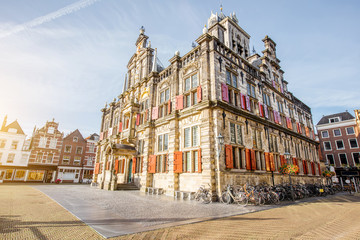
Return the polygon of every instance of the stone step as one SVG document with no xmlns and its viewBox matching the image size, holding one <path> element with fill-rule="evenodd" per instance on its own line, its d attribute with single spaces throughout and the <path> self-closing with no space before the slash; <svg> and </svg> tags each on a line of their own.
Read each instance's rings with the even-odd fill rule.
<svg viewBox="0 0 360 240">
<path fill-rule="evenodd" d="M 128 183 L 130 184 L 117 184 L 117 188 L 115 189 L 120 190 L 139 190 L 139 186 L 138 188 L 135 184 Z"/>
</svg>

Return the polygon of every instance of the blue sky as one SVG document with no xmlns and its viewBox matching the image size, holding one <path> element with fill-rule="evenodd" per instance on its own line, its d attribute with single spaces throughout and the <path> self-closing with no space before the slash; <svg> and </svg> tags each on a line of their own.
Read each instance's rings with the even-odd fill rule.
<svg viewBox="0 0 360 240">
<path fill-rule="evenodd" d="M 128 61 L 135 51 L 135 42 L 139 34 L 139 28 L 143 25 L 153 47 L 158 49 L 159 58 L 166 67 L 177 49 L 182 55 L 191 49 L 191 44 L 202 33 L 202 29 L 212 11 L 219 11 L 220 1 L 208 1 L 130 0 L 126 1 L 112 0 L 87 0 L 79 1 L 61 0 L 23 0 L 11 1 L 0 0 L 0 120 L 7 114 L 9 121 L 17 119 L 27 134 L 31 134 L 34 125 L 41 126 L 48 120 L 54 119 L 60 123 L 60 130 L 67 133 L 78 128 L 85 136 L 99 131 L 101 116 L 100 109 L 120 93 Z M 277 56 L 281 61 L 281 66 L 285 73 L 284 77 L 289 83 L 289 90 L 312 108 L 314 124 L 320 120 L 321 116 L 347 110 L 353 114 L 353 109 L 360 107 L 357 91 L 360 87 L 360 46 L 357 42 L 360 38 L 360 13 L 360 1 L 333 1 L 329 0 L 307 1 L 288 1 L 284 0 L 264 1 L 222 1 L 223 11 L 227 15 L 235 11 L 239 20 L 239 25 L 251 35 L 251 44 L 259 54 L 263 49 L 262 39 L 268 34 L 277 44 Z"/>
</svg>

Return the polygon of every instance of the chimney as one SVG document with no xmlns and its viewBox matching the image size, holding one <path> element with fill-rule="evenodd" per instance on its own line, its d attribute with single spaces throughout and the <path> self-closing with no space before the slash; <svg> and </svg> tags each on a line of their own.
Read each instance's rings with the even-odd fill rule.
<svg viewBox="0 0 360 240">
<path fill-rule="evenodd" d="M 6 127 L 7 119 L 7 114 L 4 118 L 2 126 L 0 130 L 2 130 Z"/>
</svg>

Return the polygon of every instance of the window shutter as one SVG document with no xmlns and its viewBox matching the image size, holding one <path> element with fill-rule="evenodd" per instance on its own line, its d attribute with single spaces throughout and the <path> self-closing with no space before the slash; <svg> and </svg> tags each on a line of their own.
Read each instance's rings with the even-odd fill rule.
<svg viewBox="0 0 360 240">
<path fill-rule="evenodd" d="M 292 158 L 293 164 L 294 165 L 298 166 L 298 163 L 296 158 Z"/>
<path fill-rule="evenodd" d="M 175 152 L 174 153 L 174 173 L 182 173 L 182 157 L 183 155 L 181 151 L 177 151 Z"/>
<path fill-rule="evenodd" d="M 307 164 L 306 160 L 303 160 L 303 170 L 304 174 L 308 174 L 308 171 Z"/>
<path fill-rule="evenodd" d="M 287 163 L 286 162 L 284 155 L 280 155 L 280 160 L 281 166 Z"/>
<path fill-rule="evenodd" d="M 198 86 L 197 89 L 197 101 L 198 103 L 201 102 L 202 98 L 202 90 L 201 86 Z"/>
<path fill-rule="evenodd" d="M 318 167 L 318 172 L 321 177 L 321 170 L 320 163 L 317 163 Z"/>
<path fill-rule="evenodd" d="M 241 108 L 244 109 L 246 109 L 246 103 L 245 96 L 244 95 L 240 93 Z"/>
<path fill-rule="evenodd" d="M 246 168 L 247 170 L 251 170 L 251 158 L 250 149 L 247 149 L 246 147 L 245 151 L 246 163 Z"/>
<path fill-rule="evenodd" d="M 272 82 L 273 87 L 276 89 L 276 84 L 274 80 Z"/>
<path fill-rule="evenodd" d="M 109 170 L 110 166 L 110 161 L 108 161 L 106 165 L 106 170 Z"/>
<path fill-rule="evenodd" d="M 310 135 L 309 128 L 307 127 L 305 127 L 306 136 L 309 137 L 310 137 Z"/>
<path fill-rule="evenodd" d="M 246 96 L 246 107 L 248 111 L 251 111 L 250 99 L 249 96 Z"/>
<path fill-rule="evenodd" d="M 278 116 L 278 119 L 280 125 L 282 122 L 280 112 L 277 112 Z"/>
<path fill-rule="evenodd" d="M 275 110 L 273 110 L 274 115 L 274 119 L 275 123 L 278 123 L 277 116 L 277 114 Z"/>
<path fill-rule="evenodd" d="M 271 171 L 275 171 L 275 166 L 274 157 L 273 153 L 270 153 L 270 169 Z"/>
<path fill-rule="evenodd" d="M 153 107 L 152 110 L 152 119 L 154 120 L 158 119 L 158 107 Z"/>
<path fill-rule="evenodd" d="M 122 169 L 121 173 L 124 173 L 125 171 L 125 159 L 123 159 L 122 162 Z"/>
<path fill-rule="evenodd" d="M 119 173 L 118 172 L 118 170 L 119 160 L 115 160 L 115 174 Z"/>
<path fill-rule="evenodd" d="M 259 104 L 259 112 L 261 117 L 264 117 L 264 105 L 260 103 Z"/>
<path fill-rule="evenodd" d="M 312 174 L 312 175 L 316 175 L 315 172 L 315 166 L 314 162 L 311 162 Z"/>
<path fill-rule="evenodd" d="M 103 140 L 103 132 L 101 132 L 100 135 L 100 140 Z"/>
<path fill-rule="evenodd" d="M 171 112 L 171 109 L 172 105 L 171 107 L 172 103 L 170 99 L 168 102 L 168 114 L 172 113 Z"/>
<path fill-rule="evenodd" d="M 201 153 L 201 149 L 202 148 L 198 149 L 198 171 L 199 173 L 202 172 L 202 168 Z"/>
<path fill-rule="evenodd" d="M 132 164 L 132 173 L 136 173 L 136 157 L 133 157 Z"/>
<path fill-rule="evenodd" d="M 148 120 L 148 112 L 149 112 L 148 108 L 145 112 L 145 118 L 144 122 L 147 122 Z"/>
<path fill-rule="evenodd" d="M 136 117 L 136 125 L 138 126 L 140 123 L 140 113 L 138 113 Z"/>
<path fill-rule="evenodd" d="M 96 163 L 95 166 L 95 174 L 99 174 L 99 171 L 100 163 Z"/>
<path fill-rule="evenodd" d="M 155 173 L 156 167 L 156 155 L 151 155 L 149 156 L 148 165 L 148 173 Z"/>
<path fill-rule="evenodd" d="M 251 149 L 251 168 L 252 170 L 256 170 L 256 157 L 255 150 Z"/>
<path fill-rule="evenodd" d="M 183 108 L 183 95 L 178 95 L 180 96 L 176 96 L 175 107 L 176 110 L 182 110 Z"/>
<path fill-rule="evenodd" d="M 119 133 L 122 132 L 122 122 L 119 122 L 119 130 L 118 131 Z"/>
<path fill-rule="evenodd" d="M 233 158 L 232 149 L 232 145 L 225 145 L 225 151 L 226 159 L 225 157 L 226 163 L 226 168 L 230 169 L 233 168 Z"/>
<path fill-rule="evenodd" d="M 268 114 L 268 110 L 267 105 L 264 105 L 264 114 L 267 119 L 269 118 Z"/>
<path fill-rule="evenodd" d="M 266 171 L 271 171 L 270 162 L 270 154 L 267 152 L 263 153 L 265 154 L 265 161 L 266 167 Z"/>
<path fill-rule="evenodd" d="M 228 90 L 228 86 L 226 84 L 222 83 L 221 85 L 222 91 L 222 100 L 228 102 L 229 102 Z"/>
</svg>

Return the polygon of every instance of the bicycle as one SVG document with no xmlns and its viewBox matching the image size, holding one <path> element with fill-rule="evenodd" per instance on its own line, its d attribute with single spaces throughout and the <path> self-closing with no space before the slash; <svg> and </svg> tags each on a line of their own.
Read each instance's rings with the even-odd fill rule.
<svg viewBox="0 0 360 240">
<path fill-rule="evenodd" d="M 223 203 L 230 204 L 233 202 L 234 202 L 240 205 L 247 205 L 248 200 L 244 193 L 240 190 L 242 189 L 236 189 L 232 187 L 232 186 L 228 184 L 226 187 L 226 190 L 223 192 L 221 197 L 220 200 Z"/>
<path fill-rule="evenodd" d="M 208 204 L 212 202 L 212 193 L 210 185 L 208 183 L 209 187 L 210 188 L 205 188 L 204 184 L 203 186 L 202 184 L 196 193 L 195 196 L 195 200 L 200 201 L 201 199 L 203 203 Z"/>
</svg>

